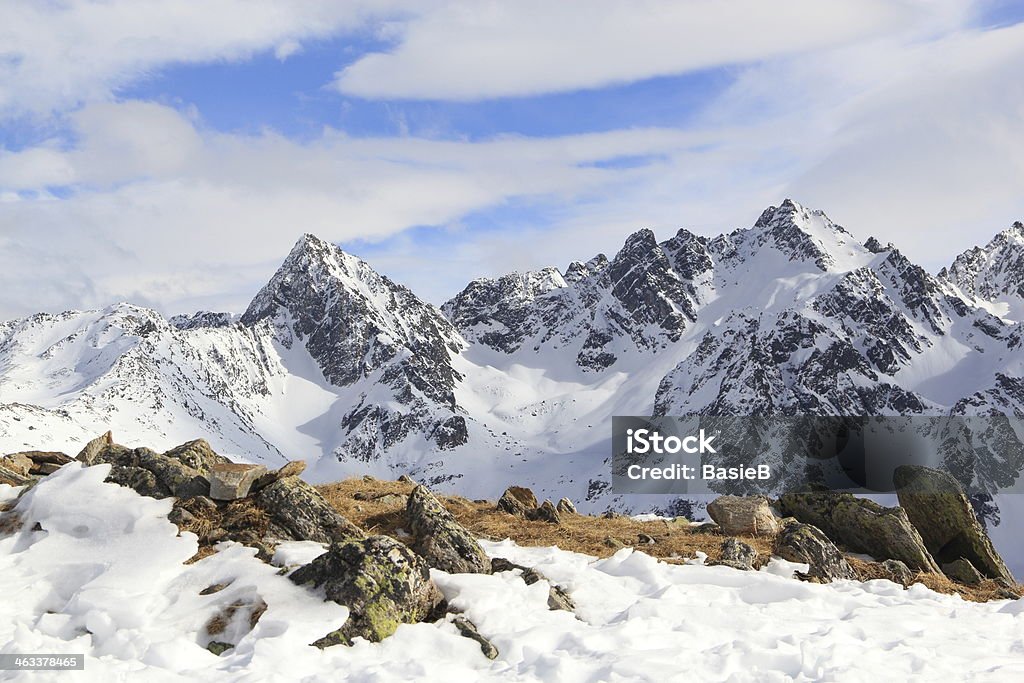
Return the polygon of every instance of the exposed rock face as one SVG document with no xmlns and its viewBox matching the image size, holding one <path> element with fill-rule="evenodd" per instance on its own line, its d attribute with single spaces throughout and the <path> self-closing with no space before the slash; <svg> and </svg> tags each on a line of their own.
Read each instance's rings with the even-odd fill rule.
<svg viewBox="0 0 1024 683">
<path fill-rule="evenodd" d="M 277 470 L 261 475 L 252 486 L 251 490 L 255 492 L 263 489 L 276 481 L 289 477 L 298 477 L 306 470 L 306 462 L 302 460 L 298 460 L 289 462 Z"/>
<path fill-rule="evenodd" d="M 247 496 L 252 486 L 259 477 L 266 473 L 266 467 L 262 465 L 232 464 L 215 464 L 210 471 L 210 488 L 209 497 L 215 500 L 234 500 Z"/>
<path fill-rule="evenodd" d="M 416 487 L 409 496 L 406 509 L 409 527 L 414 537 L 413 549 L 426 559 L 430 566 L 451 573 L 491 573 L 491 562 L 469 531 L 462 527 L 425 486 Z"/>
<path fill-rule="evenodd" d="M 820 529 L 808 524 L 804 524 L 792 519 L 788 519 L 783 522 L 782 528 L 775 540 L 773 553 L 783 559 L 793 562 L 809 564 L 807 578 L 815 582 L 826 583 L 840 579 L 852 580 L 856 578 L 856 574 L 842 554 Z"/>
<path fill-rule="evenodd" d="M 528 488 L 517 486 L 509 486 L 498 501 L 497 506 L 498 509 L 513 515 L 525 517 L 528 511 L 536 509 L 538 502 L 536 497 L 532 491 Z"/>
<path fill-rule="evenodd" d="M 26 477 L 37 476 L 45 476 L 51 474 L 65 464 L 70 463 L 73 459 L 61 452 L 45 451 L 24 451 L 0 457 L 0 466 Z"/>
<path fill-rule="evenodd" d="M 431 580 L 427 563 L 403 544 L 385 536 L 372 536 L 364 539 L 333 544 L 327 552 L 291 574 L 290 579 L 295 583 L 323 589 L 327 598 L 348 607 L 351 613 L 343 626 L 313 644 L 322 647 L 349 642 L 356 637 L 362 637 L 375 643 L 391 635 L 401 623 L 415 623 L 428 617 L 442 600 L 441 593 Z"/>
<path fill-rule="evenodd" d="M 231 464 L 231 460 L 214 452 L 209 443 L 204 439 L 197 439 L 183 444 L 171 449 L 163 454 L 165 457 L 172 458 L 196 470 L 206 474 L 217 464 Z"/>
<path fill-rule="evenodd" d="M 901 506 L 906 509 L 908 517 L 920 533 L 925 545 L 939 564 L 948 564 L 964 558 L 987 577 L 1005 579 L 1012 582 L 1014 578 L 997 552 L 975 516 L 969 501 L 958 482 L 949 474 L 926 467 L 908 465 L 897 468 L 894 474 L 894 481 Z"/>
<path fill-rule="evenodd" d="M 316 489 L 296 477 L 288 477 L 275 482 L 261 491 L 255 497 L 256 504 L 270 516 L 269 534 L 282 539 L 307 540 L 324 543 L 339 542 L 352 538 L 359 539 L 366 535 L 361 530 L 332 508 Z"/>
<path fill-rule="evenodd" d="M 752 546 L 737 539 L 731 537 L 723 541 L 721 548 L 721 559 L 720 564 L 743 570 L 752 570 L 754 561 L 756 560 L 758 553 Z"/>
<path fill-rule="evenodd" d="M 34 480 L 30 477 L 8 468 L 0 463 L 0 483 L 15 486 L 24 486 L 32 483 Z"/>
<path fill-rule="evenodd" d="M 89 441 L 83 449 L 81 450 L 76 459 L 87 465 L 93 465 L 97 454 L 108 446 L 113 445 L 113 440 L 112 433 L 109 431 L 104 434 Z"/>
<path fill-rule="evenodd" d="M 878 558 L 900 560 L 912 569 L 927 572 L 938 572 L 939 568 L 926 547 L 919 533 L 910 522 L 906 512 L 902 507 L 886 508 L 870 500 L 857 498 L 848 493 L 824 492 L 788 493 L 780 497 L 779 506 L 783 514 L 819 528 L 831 539 L 846 546 L 852 551 L 866 553 Z"/>
<path fill-rule="evenodd" d="M 942 568 L 943 573 L 951 579 L 960 583 L 970 586 L 974 586 L 978 585 L 982 582 L 983 577 L 970 561 L 964 558 L 960 558 L 950 563 L 944 564 Z"/>
<path fill-rule="evenodd" d="M 173 496 L 183 498 L 208 494 L 210 482 L 202 473 L 174 457 L 159 454 L 145 447 L 131 449 L 112 442 L 105 436 L 86 445 L 79 457 L 86 465 L 108 464 L 112 466 L 108 481 L 132 488 L 142 495 L 158 498 Z"/>
<path fill-rule="evenodd" d="M 734 535 L 770 536 L 778 532 L 778 523 L 768 504 L 767 498 L 760 496 L 743 497 L 735 496 L 721 496 L 707 505 L 707 513 L 719 526 L 723 534 Z"/>
</svg>

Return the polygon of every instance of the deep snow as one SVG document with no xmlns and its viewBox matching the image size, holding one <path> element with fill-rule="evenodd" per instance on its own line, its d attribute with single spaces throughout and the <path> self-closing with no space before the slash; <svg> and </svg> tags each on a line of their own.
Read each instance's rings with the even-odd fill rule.
<svg viewBox="0 0 1024 683">
<path fill-rule="evenodd" d="M 551 548 L 521 548 L 510 541 L 482 543 L 488 553 L 534 567 L 569 590 L 578 607 L 576 615 L 546 609 L 547 586 L 542 582 L 527 587 L 513 572 L 494 575 L 451 575 L 435 571 L 434 577 L 455 609 L 460 609 L 501 652 L 490 662 L 449 623 L 405 625 L 383 642 L 318 650 L 306 644 L 342 624 L 348 610 L 294 585 L 242 545 L 222 544 L 219 553 L 190 565 L 182 564 L 198 549 L 194 535 L 177 533 L 166 517 L 171 503 L 142 497 L 129 489 L 102 482 L 109 467 L 71 463 L 24 495 L 15 509 L 24 521 L 23 531 L 0 540 L 0 576 L 4 577 L 0 616 L 0 653 L 86 653 L 85 672 L 0 672 L 0 679 L 34 681 L 406 681 L 635 681 L 720 680 L 739 681 L 1024 680 L 1024 601 L 973 604 L 917 586 L 907 590 L 888 581 L 807 584 L 790 577 L 800 566 L 776 560 L 759 573 L 699 564 L 669 565 L 627 548 L 604 560 Z M 237 618 L 227 630 L 238 638 L 236 647 L 218 658 L 205 649 L 204 623 L 230 603 L 251 604 L 261 599 L 268 609 L 249 634 Z M 309 561 L 319 550 L 314 543 L 283 545 L 274 561 L 286 565 Z M 0 484 L 0 501 L 13 499 L 18 490 Z M 229 584 L 224 590 L 202 597 L 200 591 L 215 583 Z"/>
</svg>

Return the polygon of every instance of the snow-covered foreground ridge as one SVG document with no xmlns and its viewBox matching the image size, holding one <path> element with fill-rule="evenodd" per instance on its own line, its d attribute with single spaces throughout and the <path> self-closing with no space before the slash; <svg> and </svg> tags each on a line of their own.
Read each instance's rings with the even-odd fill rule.
<svg viewBox="0 0 1024 683">
<path fill-rule="evenodd" d="M 45 478 L 16 503 L 24 530 L 0 539 L 0 574 L 5 588 L 0 610 L 0 653 L 86 653 L 85 673 L 3 673 L 7 680 L 273 681 L 388 680 L 615 681 L 728 680 L 733 681 L 1020 680 L 1024 674 L 1024 602 L 970 603 L 917 586 L 906 589 L 885 580 L 811 585 L 790 578 L 800 566 L 776 560 L 761 572 L 743 572 L 724 567 L 667 565 L 627 548 L 604 560 L 550 548 L 521 548 L 510 542 L 482 543 L 489 554 L 536 568 L 572 592 L 576 613 L 548 610 L 546 582 L 525 585 L 512 571 L 492 575 L 431 573 L 454 609 L 461 610 L 500 651 L 495 661 L 485 659 L 476 643 L 459 635 L 450 621 L 404 625 L 384 641 L 318 649 L 307 645 L 344 621 L 348 610 L 292 582 L 243 546 L 225 543 L 215 555 L 184 565 L 197 549 L 196 538 L 166 520 L 172 501 L 146 498 L 129 489 L 103 482 L 108 466 L 81 467 L 76 462 Z M 259 600 L 267 605 L 255 626 L 221 657 L 206 651 L 205 623 L 232 603 L 251 604 Z M 320 551 L 313 543 L 291 543 L 278 550 L 283 562 L 307 561 Z M 0 502 L 12 500 L 18 491 L 0 484 Z M 214 583 L 227 585 L 217 593 L 200 594 Z"/>
<path fill-rule="evenodd" d="M 328 482 L 366 471 L 386 478 L 407 472 L 420 481 L 475 497 L 496 497 L 510 481 L 530 486 L 544 497 L 567 495 L 587 510 L 638 508 L 636 502 L 615 496 L 609 486 L 609 423 L 612 415 L 747 414 L 877 415 L 1024 413 L 1024 353 L 1018 312 L 1024 309 L 1024 225 L 1016 224 L 934 276 L 909 261 L 898 249 L 869 238 L 862 243 L 823 213 L 789 201 L 766 210 L 752 226 L 710 239 L 684 230 L 659 243 L 649 229 L 629 235 L 619 253 L 532 272 L 475 281 L 438 309 L 352 255 L 307 234 L 242 314 L 202 313 L 168 319 L 128 303 L 93 311 L 41 314 L 0 324 L 0 453 L 42 448 L 74 453 L 89 439 L 110 428 L 122 443 L 165 449 L 202 433 L 220 453 L 273 466 L 295 458 L 310 462 L 309 479 Z M 995 461 L 954 471 L 966 489 L 985 490 L 1020 475 L 1015 462 Z"/>
</svg>

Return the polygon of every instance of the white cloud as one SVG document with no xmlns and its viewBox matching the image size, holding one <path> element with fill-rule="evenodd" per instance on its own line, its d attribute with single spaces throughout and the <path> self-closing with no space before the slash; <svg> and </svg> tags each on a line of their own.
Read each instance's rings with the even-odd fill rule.
<svg viewBox="0 0 1024 683">
<path fill-rule="evenodd" d="M 339 31 L 360 27 L 376 16 L 387 16 L 403 6 L 399 0 L 294 0 L 287 2 L 272 0 L 70 0 L 46 3 L 35 0 L 6 0 L 0 4 L 0 112 L 44 114 L 84 102 L 107 99 L 114 90 L 169 63 L 196 63 L 244 58 L 259 50 L 276 50 L 279 56 L 294 53 L 303 40 L 326 37 Z"/>
<path fill-rule="evenodd" d="M 736 64 L 827 48 L 853 41 L 946 23 L 963 10 L 964 2 L 912 0 L 714 0 L 599 0 L 583 3 L 536 0 L 475 0 L 449 3 L 391 26 L 399 42 L 391 51 L 365 55 L 339 73 L 335 84 L 343 93 L 370 98 L 398 98 L 464 100 L 531 95 L 604 86 L 730 64 Z"/>
<path fill-rule="evenodd" d="M 0 291 L 0 317 L 57 307 L 103 305 L 119 298 L 140 301 L 173 311 L 222 291 L 244 288 L 250 297 L 300 234 L 311 231 L 331 240 L 380 239 L 415 225 L 446 225 L 467 214 L 518 197 L 542 197 L 567 204 L 627 180 L 640 171 L 601 169 L 591 164 L 627 154 L 667 153 L 705 142 L 705 138 L 677 131 L 644 129 L 546 139 L 503 138 L 477 143 L 405 138 L 354 139 L 331 129 L 315 140 L 300 144 L 270 132 L 249 137 L 205 131 L 172 109 L 149 103 L 130 102 L 89 106 L 74 116 L 79 145 L 63 152 L 47 146 L 0 158 L 0 189 L 39 190 L 54 184 L 72 185 L 72 196 L 56 201 L 29 199 L 0 205 L 0 232 L 12 243 L 0 255 L 0 271 L 13 281 L 45 280 L 54 284 L 26 295 L 17 288 Z M 32 188 L 21 171 L 36 165 Z"/>
</svg>

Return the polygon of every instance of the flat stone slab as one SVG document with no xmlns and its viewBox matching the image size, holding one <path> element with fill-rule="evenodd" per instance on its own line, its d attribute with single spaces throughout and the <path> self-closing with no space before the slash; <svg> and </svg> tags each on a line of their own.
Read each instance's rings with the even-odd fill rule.
<svg viewBox="0 0 1024 683">
<path fill-rule="evenodd" d="M 256 480 L 267 472 L 267 468 L 262 465 L 224 463 L 213 465 L 210 470 L 210 499 L 226 501 L 238 499 L 247 496 L 251 487 Z"/>
</svg>

